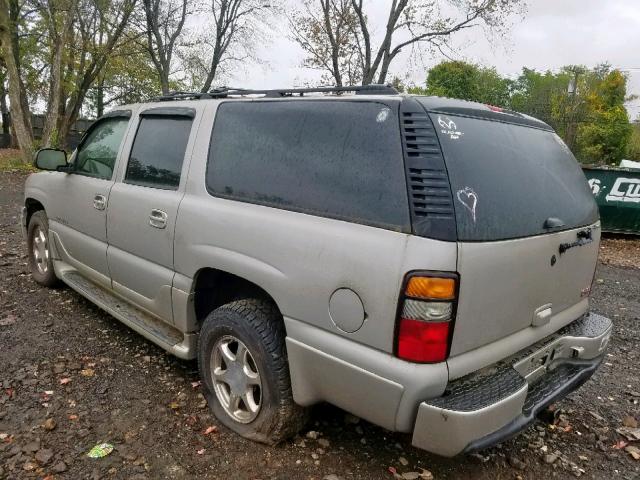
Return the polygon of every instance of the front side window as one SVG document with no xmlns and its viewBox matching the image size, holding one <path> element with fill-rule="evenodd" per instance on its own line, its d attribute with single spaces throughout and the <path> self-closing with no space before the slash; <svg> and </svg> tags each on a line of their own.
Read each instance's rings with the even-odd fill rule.
<svg viewBox="0 0 640 480">
<path fill-rule="evenodd" d="M 79 148 L 74 161 L 74 172 L 98 178 L 107 179 L 111 179 L 118 152 L 128 124 L 128 119 L 116 117 L 110 119 L 106 119 L 102 121 L 91 130 Z"/>
<path fill-rule="evenodd" d="M 192 118 L 184 117 L 150 116 L 143 116 L 141 120 L 131 151 L 125 179 L 127 183 L 156 188 L 169 189 L 178 189 L 184 156 L 192 125 Z"/>
<path fill-rule="evenodd" d="M 325 101 L 234 102 L 223 103 L 218 109 L 211 139 L 206 180 L 209 192 L 218 196 L 401 231 L 410 231 L 409 210 L 397 111 L 382 103 L 359 101 Z"/>
</svg>

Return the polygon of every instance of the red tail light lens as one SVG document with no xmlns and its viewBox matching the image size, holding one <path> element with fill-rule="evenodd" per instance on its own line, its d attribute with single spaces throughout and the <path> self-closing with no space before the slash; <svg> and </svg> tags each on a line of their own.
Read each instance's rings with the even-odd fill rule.
<svg viewBox="0 0 640 480">
<path fill-rule="evenodd" d="M 451 322 L 427 322 L 416 320 L 401 318 L 398 332 L 397 351 L 398 357 L 410 361 L 424 363 L 432 363 L 444 361 L 447 356 L 449 344 L 449 331 Z"/>
<path fill-rule="evenodd" d="M 400 300 L 396 342 L 396 355 L 403 360 L 419 363 L 435 363 L 445 361 L 448 356 L 457 299 L 457 275 L 447 273 L 433 274 L 418 272 L 408 273 Z"/>
</svg>

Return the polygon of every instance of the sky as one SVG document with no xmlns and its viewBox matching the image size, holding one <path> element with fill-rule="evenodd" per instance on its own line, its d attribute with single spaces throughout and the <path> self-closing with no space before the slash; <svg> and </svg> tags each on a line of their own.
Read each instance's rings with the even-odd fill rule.
<svg viewBox="0 0 640 480">
<path fill-rule="evenodd" d="M 629 78 L 628 93 L 640 94 L 640 0 L 528 0 L 526 15 L 510 18 L 511 29 L 505 38 L 487 39 L 484 29 L 478 28 L 457 34 L 452 40 L 454 51 L 453 58 L 495 67 L 502 75 L 517 76 L 523 66 L 540 70 L 557 70 L 564 65 L 578 64 L 590 67 L 606 62 L 625 71 Z M 306 82 L 317 84 L 320 79 L 320 73 L 300 67 L 305 55 L 298 46 L 288 38 L 286 20 L 274 28 L 270 40 L 258 48 L 257 55 L 264 61 L 264 65 L 247 67 L 244 71 L 236 73 L 232 83 L 251 88 L 275 88 L 301 85 Z M 446 58 L 425 51 L 419 57 L 408 52 L 396 59 L 391 68 L 393 74 L 417 84 L 423 84 L 427 69 Z M 368 10 L 374 33 L 380 35 L 383 31 L 390 0 L 369 0 Z M 640 115 L 640 99 L 628 103 L 627 108 L 633 120 Z"/>
</svg>

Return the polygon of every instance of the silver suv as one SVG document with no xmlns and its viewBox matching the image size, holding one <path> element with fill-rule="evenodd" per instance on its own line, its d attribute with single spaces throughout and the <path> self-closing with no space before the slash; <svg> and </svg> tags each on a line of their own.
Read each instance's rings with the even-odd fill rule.
<svg viewBox="0 0 640 480">
<path fill-rule="evenodd" d="M 301 429 L 309 406 L 324 400 L 389 430 L 413 433 L 413 445 L 446 456 L 477 450 L 504 440 L 529 424 L 543 408 L 585 382 L 600 365 L 612 328 L 610 320 L 589 312 L 589 296 L 597 259 L 600 234 L 598 211 L 582 171 L 569 150 L 547 124 L 528 116 L 485 105 L 441 98 L 401 95 L 385 85 L 328 89 L 260 91 L 221 89 L 205 94 L 178 94 L 114 110 L 94 123 L 68 161 L 63 151 L 47 149 L 37 152 L 36 165 L 44 171 L 28 177 L 22 220 L 28 244 L 31 273 L 38 283 L 52 287 L 59 279 L 136 331 L 182 359 L 198 359 L 203 388 L 211 408 L 219 421 L 245 438 L 274 444 Z"/>
</svg>

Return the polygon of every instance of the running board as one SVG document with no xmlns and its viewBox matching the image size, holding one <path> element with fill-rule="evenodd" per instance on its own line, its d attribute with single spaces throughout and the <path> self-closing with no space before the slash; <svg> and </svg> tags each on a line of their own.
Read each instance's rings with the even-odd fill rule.
<svg viewBox="0 0 640 480">
<path fill-rule="evenodd" d="M 77 292 L 116 318 L 129 327 L 164 349 L 182 359 L 192 359 L 196 357 L 197 334 L 185 334 L 163 321 L 130 304 L 110 291 L 90 281 L 76 271 L 71 269 L 59 272 L 62 280 Z"/>
</svg>

